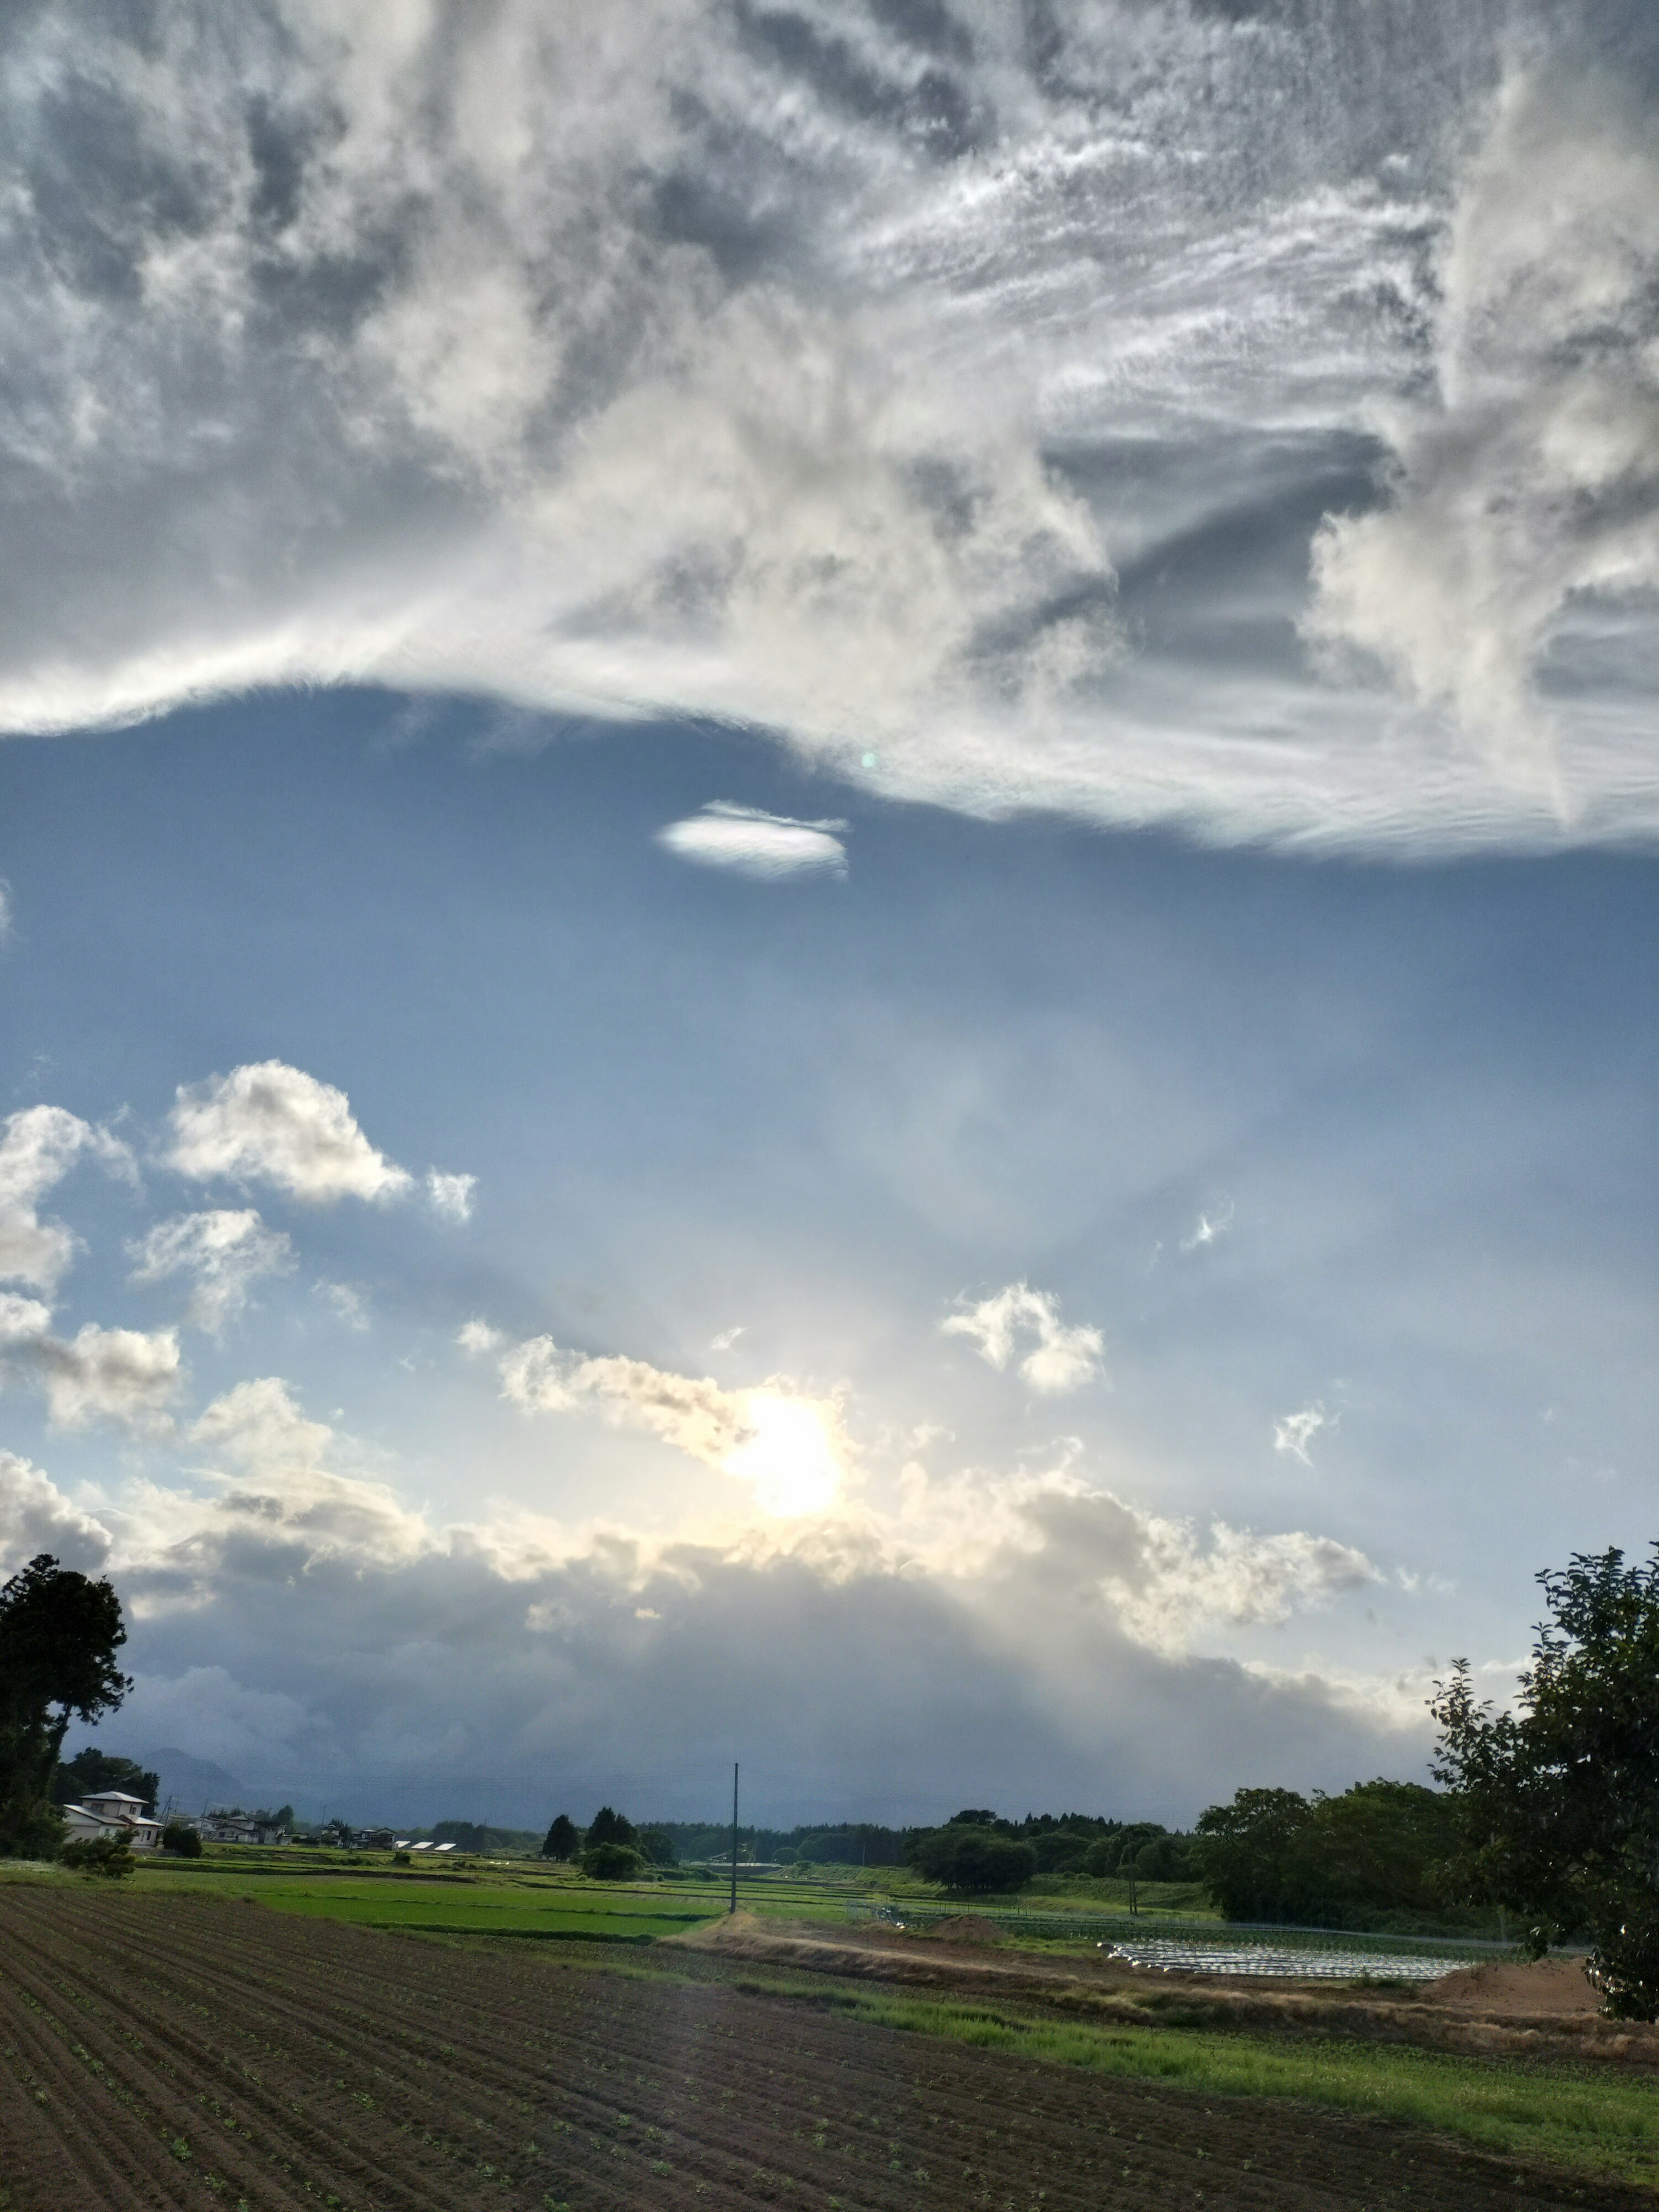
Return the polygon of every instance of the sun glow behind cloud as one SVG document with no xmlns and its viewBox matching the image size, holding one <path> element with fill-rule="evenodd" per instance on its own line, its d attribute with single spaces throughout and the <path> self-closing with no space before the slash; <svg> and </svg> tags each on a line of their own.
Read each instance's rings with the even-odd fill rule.
<svg viewBox="0 0 1659 2212">
<path fill-rule="evenodd" d="M 751 1485 L 756 1504 L 764 1512 L 784 1519 L 824 1514 L 837 1502 L 843 1476 L 821 1413 L 815 1406 L 762 1389 L 749 1393 L 746 1404 L 750 1434 L 728 1455 L 724 1463 L 726 1473 Z"/>
</svg>

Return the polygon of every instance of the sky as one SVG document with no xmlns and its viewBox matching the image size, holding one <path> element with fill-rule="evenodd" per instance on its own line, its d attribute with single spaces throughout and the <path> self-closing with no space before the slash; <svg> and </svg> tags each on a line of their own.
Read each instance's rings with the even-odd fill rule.
<svg viewBox="0 0 1659 2212">
<path fill-rule="evenodd" d="M 757 1819 L 938 1820 L 963 1802 L 1184 1821 L 1237 1788 L 1425 1774 L 1430 1685 L 1460 1656 L 1503 1698 L 1528 1648 L 1540 1568 L 1653 1539 L 1659 838 L 1659 31 L 1613 5 L 859 4 L 152 6 L 13 11 L 0 38 L 7 294 L 0 304 L 0 1567 L 47 1550 L 120 1590 L 134 1688 L 100 1744 L 214 1760 L 263 1800 L 397 1820 L 711 1815 L 738 1759 Z"/>
</svg>

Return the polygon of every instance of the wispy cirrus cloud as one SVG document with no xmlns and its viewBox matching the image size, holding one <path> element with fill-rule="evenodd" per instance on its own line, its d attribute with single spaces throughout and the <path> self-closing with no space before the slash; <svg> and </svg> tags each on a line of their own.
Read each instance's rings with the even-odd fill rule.
<svg viewBox="0 0 1659 2212">
<path fill-rule="evenodd" d="M 213 21 L 188 0 L 161 0 L 145 29 L 29 10 L 10 32 L 1 137 L 15 404 L 0 444 L 0 487 L 44 522 L 0 618 L 0 726 L 42 731 L 129 718 L 258 684 L 369 682 L 600 716 L 702 715 L 763 731 L 886 792 L 987 812 L 1042 806 L 1103 822 L 1190 823 L 1207 836 L 1392 847 L 1659 835 L 1659 799 L 1625 644 L 1573 613 L 1579 596 L 1613 597 L 1644 641 L 1655 502 L 1640 432 L 1649 399 L 1651 155 L 1580 73 L 1598 11 L 1522 9 L 1541 58 L 1460 170 L 1501 76 L 1504 41 L 1490 11 L 1340 4 L 1233 18 L 1170 1 L 1139 10 L 1131 40 L 1109 15 L 985 15 L 942 40 L 914 12 L 739 15 L 710 0 L 645 0 L 633 8 L 320 11 L 294 0 Z M 1553 712 L 1552 783 L 1504 735 L 1544 646 L 1566 629 L 1587 681 Z M 1293 643 L 1310 607 L 1313 629 L 1378 653 L 1419 712 L 1369 680 L 1319 679 Z M 783 835 L 700 817 L 688 854 L 728 866 L 781 865 Z M 1181 587 L 1182 548 L 1215 549 L 1201 598 Z M 1438 424 L 1413 410 L 1434 363 L 1449 364 Z M 1307 587 L 1310 520 L 1336 507 Z M 1364 481 L 1385 446 L 1401 456 L 1397 483 Z"/>
<path fill-rule="evenodd" d="M 294 1264 L 291 1240 L 283 1233 L 269 1229 L 255 1209 L 217 1209 L 177 1217 L 153 1226 L 142 1239 L 128 1244 L 129 1256 L 139 1261 L 131 1279 L 136 1284 L 152 1285 L 182 1274 L 193 1279 L 187 1317 L 208 1332 L 217 1334 L 246 1308 L 252 1284 L 261 1276 L 288 1272 Z"/>
<path fill-rule="evenodd" d="M 1640 93 L 1608 79 L 1575 82 L 1536 65 L 1512 70 L 1504 85 L 1489 134 L 1464 171 L 1461 194 L 1437 253 L 1442 286 L 1433 398 L 1391 407 L 1383 418 L 1398 460 L 1389 501 L 1377 511 L 1328 520 L 1316 542 L 1311 635 L 1358 646 L 1386 663 L 1418 699 L 1449 708 L 1460 724 L 1515 772 L 1553 773 L 1553 730 L 1564 711 L 1540 704 L 1531 681 L 1557 625 L 1575 598 L 1631 600 L 1659 590 L 1659 149 Z"/>
<path fill-rule="evenodd" d="M 1322 1404 L 1316 1401 L 1302 1409 L 1274 1421 L 1273 1437 L 1274 1450 L 1298 1458 L 1304 1465 L 1311 1466 L 1311 1447 L 1315 1437 L 1322 1431 L 1335 1425 L 1336 1416 L 1328 1416 Z"/>
</svg>

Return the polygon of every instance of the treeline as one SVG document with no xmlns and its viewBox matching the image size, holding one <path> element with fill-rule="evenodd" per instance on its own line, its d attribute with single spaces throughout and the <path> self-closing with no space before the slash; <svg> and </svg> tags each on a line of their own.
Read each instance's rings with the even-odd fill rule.
<svg viewBox="0 0 1659 2212">
<path fill-rule="evenodd" d="M 1457 1917 L 1463 1895 L 1455 1870 L 1462 1839 L 1462 1806 L 1452 1794 L 1410 1783 L 1376 1778 L 1334 1796 L 1272 1788 L 1242 1789 L 1229 1804 L 1210 1807 L 1199 1817 L 1191 1855 L 1195 1871 L 1222 1913 L 1231 1920 L 1406 1930 L 1420 1923 Z"/>
</svg>

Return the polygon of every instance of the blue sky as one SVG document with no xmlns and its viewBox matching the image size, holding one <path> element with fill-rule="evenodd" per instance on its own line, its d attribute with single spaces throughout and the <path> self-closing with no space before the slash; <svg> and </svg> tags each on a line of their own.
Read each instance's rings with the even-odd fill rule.
<svg viewBox="0 0 1659 2212">
<path fill-rule="evenodd" d="M 7 34 L 15 266 L 0 484 L 12 517 L 0 642 L 0 1545 L 108 1569 L 129 1604 L 136 1691 L 106 1741 L 211 1757 L 258 1790 L 403 1818 L 705 1812 L 738 1756 L 764 1817 L 933 1818 L 963 1801 L 1183 1819 L 1238 1785 L 1422 1771 L 1427 1683 L 1460 1653 L 1502 1694 L 1526 1648 L 1539 1567 L 1652 1535 L 1658 485 L 1650 434 L 1659 173 L 1637 17 L 1436 11 L 1078 10 L 1014 40 L 995 10 L 760 15 L 656 1 L 620 14 L 233 11 L 221 36 L 182 3 L 65 45 L 46 15 Z"/>
</svg>

